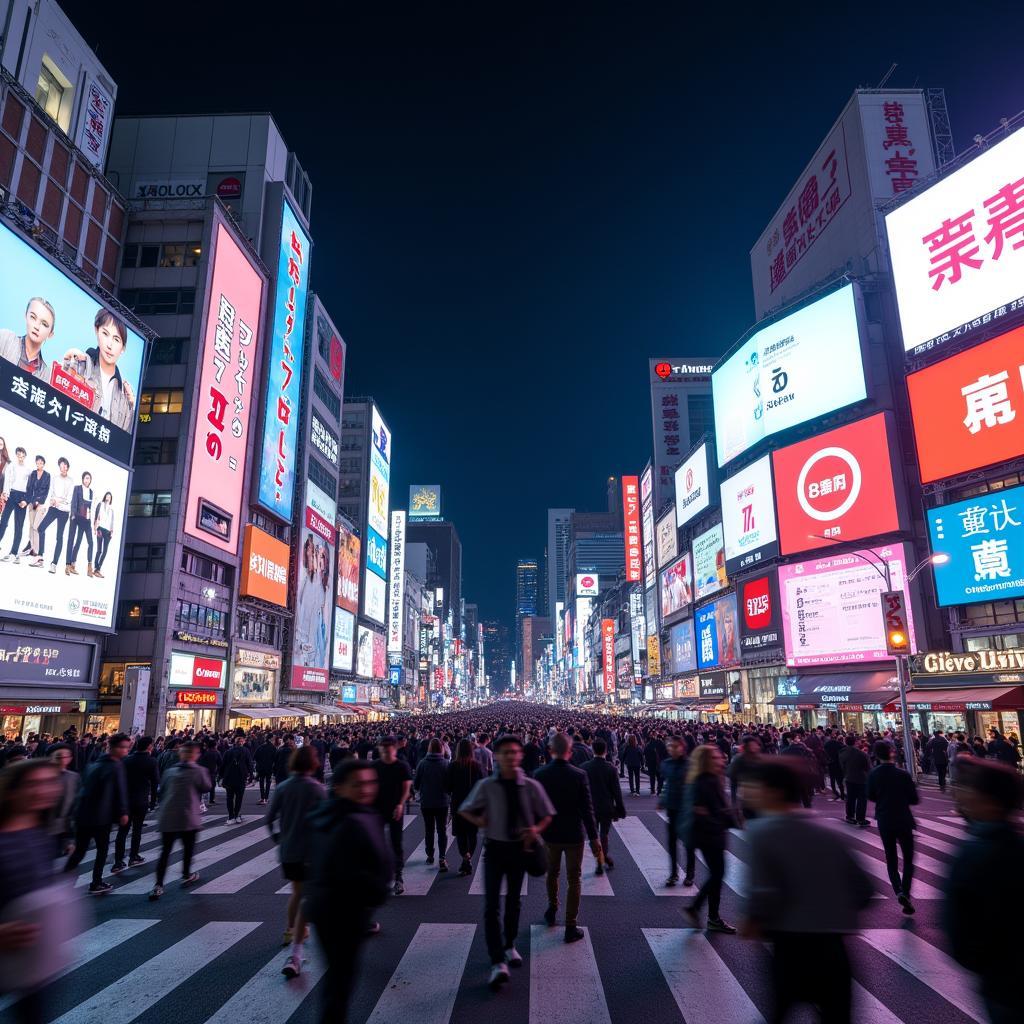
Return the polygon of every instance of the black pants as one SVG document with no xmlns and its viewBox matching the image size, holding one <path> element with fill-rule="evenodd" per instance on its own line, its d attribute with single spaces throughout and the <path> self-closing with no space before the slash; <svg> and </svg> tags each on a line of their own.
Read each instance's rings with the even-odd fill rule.
<svg viewBox="0 0 1024 1024">
<path fill-rule="evenodd" d="M 708 878 L 699 889 L 691 908 L 697 912 L 706 900 L 708 904 L 708 915 L 710 920 L 719 919 L 721 894 L 725 871 L 725 850 L 724 841 L 713 841 L 705 840 L 698 843 L 697 847 L 703 855 L 710 873 Z"/>
<path fill-rule="evenodd" d="M 93 563 L 93 544 L 91 523 L 88 519 L 76 516 L 72 519 L 68 550 L 68 564 L 74 564 L 77 560 L 79 550 L 83 536 L 87 544 L 88 558 L 89 563 Z"/>
<path fill-rule="evenodd" d="M 99 884 L 102 880 L 105 862 L 109 848 L 110 835 L 112 824 L 93 826 L 79 826 L 76 831 L 74 839 L 75 849 L 64 866 L 64 872 L 70 872 L 77 868 L 89 848 L 90 842 L 94 842 L 96 847 L 96 857 L 93 865 L 92 878 L 92 884 Z"/>
<path fill-rule="evenodd" d="M 858 783 L 847 781 L 846 786 L 846 819 L 865 823 L 867 806 L 866 783 Z"/>
<path fill-rule="evenodd" d="M 403 823 L 402 819 L 396 820 L 389 814 L 385 819 L 394 861 L 395 873 L 395 878 L 401 878 L 404 860 L 403 843 Z"/>
<path fill-rule="evenodd" d="M 27 507 L 20 507 L 19 503 L 27 500 L 26 492 L 12 490 L 9 495 L 0 521 L 0 538 L 2 538 L 12 514 L 13 514 L 15 523 L 13 542 L 10 553 L 18 556 Z"/>
<path fill-rule="evenodd" d="M 911 829 L 897 831 L 880 831 L 888 873 L 894 892 L 898 897 L 901 893 L 909 898 L 914 870 L 914 838 Z M 903 857 L 903 871 L 901 877 L 897 851 L 897 845 Z"/>
<path fill-rule="evenodd" d="M 259 773 L 258 777 L 260 797 L 261 800 L 268 800 L 270 795 L 271 788 L 272 774 L 268 773 Z"/>
<path fill-rule="evenodd" d="M 227 815 L 229 821 L 240 816 L 244 792 L 244 786 L 230 785 L 224 785 L 227 804 Z"/>
<path fill-rule="evenodd" d="M 596 820 L 598 828 L 599 841 L 606 860 L 608 855 L 608 843 L 612 820 L 610 816 L 605 817 L 597 816 Z"/>
<path fill-rule="evenodd" d="M 452 829 L 457 843 L 460 856 L 465 859 L 469 859 L 474 855 L 477 844 L 478 828 L 459 814 L 454 814 L 452 822 Z"/>
<path fill-rule="evenodd" d="M 793 1007 L 805 1002 L 819 1007 L 821 1024 L 849 1024 L 851 1017 L 851 981 L 850 966 L 842 935 L 827 933 L 777 933 L 774 937 L 774 951 L 772 974 L 776 1000 L 771 1024 L 781 1024 Z"/>
<path fill-rule="evenodd" d="M 38 530 L 40 545 L 38 553 L 39 557 L 44 557 L 46 539 L 45 534 L 50 525 L 56 521 L 57 528 L 55 545 L 51 561 L 54 566 L 58 563 L 63 542 L 65 529 L 69 516 L 69 512 L 59 510 L 52 506 L 40 524 Z"/>
<path fill-rule="evenodd" d="M 834 794 L 844 800 L 846 796 L 842 771 L 838 764 L 828 764 L 828 773 L 831 789 Z"/>
<path fill-rule="evenodd" d="M 525 872 L 522 843 L 516 842 L 502 842 L 488 839 L 485 844 L 483 857 L 484 863 L 485 905 L 484 913 L 485 935 L 491 964 L 504 962 L 504 952 L 515 944 L 519 928 L 522 883 Z M 500 916 L 500 892 L 503 878 L 507 885 L 503 928 Z"/>
<path fill-rule="evenodd" d="M 321 1024 L 345 1024 L 348 1020 L 347 1012 L 357 967 L 359 952 L 364 940 L 368 919 L 355 915 L 343 919 L 315 920 L 314 926 L 324 952 L 327 968 L 324 978 L 323 995 L 320 1018 Z"/>
<path fill-rule="evenodd" d="M 650 783 L 650 791 L 652 794 L 661 792 L 662 788 L 662 782 L 658 768 L 650 769 L 650 767 L 647 771 Z"/>
<path fill-rule="evenodd" d="M 445 858 L 448 844 L 447 827 L 448 807 L 438 809 L 422 808 L 425 827 L 425 836 L 427 856 L 432 857 L 434 853 L 434 846 L 435 832 L 437 838 L 439 858 Z"/>
<path fill-rule="evenodd" d="M 108 551 L 111 537 L 111 531 L 101 527 L 97 529 L 97 548 L 94 569 L 98 571 L 101 567 Z"/>
<path fill-rule="evenodd" d="M 679 825 L 682 815 L 682 811 L 667 811 L 667 823 L 670 860 L 670 874 L 673 878 L 678 876 L 678 864 L 677 845 L 679 841 Z M 686 846 L 685 878 L 692 879 L 695 873 L 695 851 L 692 846 Z"/>
<path fill-rule="evenodd" d="M 142 831 L 146 814 L 146 807 L 131 809 L 129 815 L 129 823 L 119 827 L 115 840 L 115 852 L 114 857 L 115 863 L 123 863 L 125 859 L 125 853 L 126 841 L 130 830 L 131 833 L 130 858 L 138 857 L 141 841 Z"/>
<path fill-rule="evenodd" d="M 630 767 L 628 771 L 630 793 L 634 793 L 639 794 L 640 790 L 641 776 L 641 769 Z"/>
<path fill-rule="evenodd" d="M 169 832 L 162 833 L 162 844 L 156 872 L 156 885 L 163 885 L 168 863 L 175 841 L 180 839 L 183 847 L 182 878 L 188 877 L 191 872 L 191 865 L 197 834 L 196 830 Z"/>
<path fill-rule="evenodd" d="M 935 765 L 939 786 L 941 791 L 945 791 L 946 787 L 946 782 L 948 770 L 948 762 L 943 764 L 936 763 Z"/>
</svg>

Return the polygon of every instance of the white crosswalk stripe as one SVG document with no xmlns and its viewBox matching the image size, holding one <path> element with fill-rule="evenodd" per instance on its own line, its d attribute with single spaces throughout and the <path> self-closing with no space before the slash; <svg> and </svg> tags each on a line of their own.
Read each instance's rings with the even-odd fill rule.
<svg viewBox="0 0 1024 1024">
<path fill-rule="evenodd" d="M 92 1024 L 101 1020 L 106 1024 L 129 1024 L 222 953 L 258 927 L 258 922 L 232 922 L 209 922 L 174 945 L 140 965 L 57 1019 L 53 1024 Z"/>
<path fill-rule="evenodd" d="M 192 890 L 196 895 L 225 894 L 236 893 L 251 883 L 278 868 L 280 862 L 276 845 L 245 861 L 240 865 Z"/>
<path fill-rule="evenodd" d="M 884 844 L 880 835 L 873 830 L 854 828 L 834 819 L 827 819 L 830 825 L 840 828 L 844 828 L 853 834 L 854 838 L 884 853 Z M 914 860 L 915 868 L 915 875 L 918 870 L 923 870 L 943 878 L 948 874 L 948 865 L 915 850 Z"/>
<path fill-rule="evenodd" d="M 614 892 L 608 871 L 600 876 L 596 875 L 597 861 L 588 844 L 584 848 L 583 875 L 582 880 L 583 884 L 582 891 L 584 896 L 613 896 Z"/>
<path fill-rule="evenodd" d="M 426 844 L 424 840 L 408 858 L 403 866 L 403 882 L 405 889 L 405 895 L 414 896 L 420 896 L 427 895 L 439 874 L 437 852 L 435 848 L 435 858 L 432 864 L 426 863 Z M 455 847 L 454 837 L 449 837 L 448 846 L 445 855 Z"/>
<path fill-rule="evenodd" d="M 143 830 L 142 839 L 140 849 L 147 849 L 160 844 L 162 834 L 154 828 Z M 95 847 L 92 847 L 79 864 L 85 866 L 92 864 L 95 859 Z M 114 845 L 117 830 L 112 830 L 110 846 L 108 857 L 108 867 L 113 857 Z M 204 829 L 200 834 L 208 837 L 227 830 L 222 826 L 220 829 Z M 203 818 L 204 825 L 220 820 L 224 817 L 220 816 L 216 818 Z M 131 838 L 130 833 L 126 842 L 126 857 L 130 846 Z"/>
<path fill-rule="evenodd" d="M 747 891 L 746 878 L 747 870 L 743 862 L 727 850 L 724 852 L 725 868 L 724 884 L 738 895 L 745 896 Z M 696 856 L 697 860 L 707 868 L 707 863 L 703 854 L 697 851 Z M 658 810 L 658 816 L 664 821 L 669 821 L 666 813 Z M 733 834 L 739 830 L 730 830 Z"/>
<path fill-rule="evenodd" d="M 963 818 L 952 816 L 939 816 L 938 820 L 948 824 L 955 825 L 962 829 L 966 828 L 966 823 Z"/>
<path fill-rule="evenodd" d="M 561 929 L 535 925 L 530 930 L 529 968 L 530 976 L 530 999 L 529 1024 L 549 1024 L 553 1016 L 562 1024 L 612 1024 L 589 930 L 583 927 L 585 938 L 577 942 L 566 945 Z"/>
<path fill-rule="evenodd" d="M 654 894 L 658 896 L 683 897 L 688 893 L 678 887 L 666 888 L 664 884 L 668 870 L 668 854 L 655 837 L 637 817 L 632 816 L 613 823 L 613 829 L 624 845 Z"/>
</svg>

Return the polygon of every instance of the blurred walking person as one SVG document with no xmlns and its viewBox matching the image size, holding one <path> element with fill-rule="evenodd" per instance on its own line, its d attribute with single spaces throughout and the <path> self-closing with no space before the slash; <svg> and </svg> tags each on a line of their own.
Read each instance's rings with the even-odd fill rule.
<svg viewBox="0 0 1024 1024">
<path fill-rule="evenodd" d="M 243 824 L 243 819 L 241 813 L 244 791 L 254 772 L 254 765 L 252 756 L 246 746 L 244 733 L 240 729 L 236 731 L 233 745 L 224 753 L 220 770 L 220 777 L 226 794 L 228 823 Z"/>
<path fill-rule="evenodd" d="M 446 872 L 448 868 L 446 857 L 448 843 L 447 828 L 450 800 L 447 788 L 447 776 L 450 760 L 442 754 L 442 740 L 435 738 L 430 740 L 426 757 L 417 766 L 414 781 L 414 788 L 418 795 L 425 828 L 426 862 L 432 865 L 434 861 L 435 835 L 437 839 L 438 872 Z"/>
<path fill-rule="evenodd" d="M 375 806 L 388 832 L 394 861 L 394 895 L 400 895 L 404 892 L 403 871 L 404 858 L 403 839 L 405 810 L 412 788 L 412 772 L 406 761 L 397 758 L 397 742 L 394 736 L 385 736 L 378 745 L 378 759 L 373 763 L 378 777 L 378 785 Z"/>
<path fill-rule="evenodd" d="M 606 868 L 614 869 L 614 862 L 609 855 L 609 837 L 612 821 L 624 819 L 626 815 L 618 773 L 614 765 L 609 761 L 607 741 L 603 739 L 595 739 L 593 745 L 594 757 L 583 765 L 583 770 L 587 775 L 590 786 L 602 855 L 598 860 L 596 874 L 601 875 Z"/>
<path fill-rule="evenodd" d="M 670 873 L 665 883 L 666 887 L 673 887 L 679 882 L 678 867 L 678 846 L 682 839 L 682 821 L 686 783 L 687 760 L 684 746 L 679 737 L 673 736 L 666 743 L 668 758 L 659 765 L 663 787 L 658 799 L 658 806 L 666 812 L 669 849 Z M 686 857 L 683 886 L 688 888 L 694 884 L 695 864 L 695 853 L 692 845 L 685 844 Z"/>
<path fill-rule="evenodd" d="M 458 873 L 464 876 L 472 873 L 472 860 L 477 844 L 478 828 L 464 816 L 455 812 L 466 800 L 478 781 L 484 777 L 481 767 L 474 755 L 472 741 L 466 738 L 460 740 L 456 750 L 456 759 L 449 765 L 446 784 L 453 810 L 452 827 L 461 861 Z"/>
<path fill-rule="evenodd" d="M 135 749 L 124 760 L 124 766 L 128 796 L 128 823 L 120 825 L 115 840 L 114 864 L 110 872 L 115 875 L 125 869 L 126 841 L 130 830 L 132 835 L 127 867 L 140 866 L 145 860 L 140 854 L 141 836 L 147 809 L 157 803 L 159 780 L 159 774 L 156 761 L 151 754 L 152 738 L 145 735 L 136 741 Z"/>
<path fill-rule="evenodd" d="M 910 915 L 916 911 L 911 899 L 911 887 L 914 870 L 914 842 L 913 829 L 917 827 L 910 807 L 919 803 L 917 788 L 909 773 L 895 765 L 895 749 L 888 741 L 878 740 L 873 749 L 877 764 L 868 775 L 867 798 L 875 803 L 875 818 L 885 854 L 887 870 L 894 892 L 905 914 Z M 903 871 L 901 876 L 897 847 L 903 858 Z"/>
</svg>

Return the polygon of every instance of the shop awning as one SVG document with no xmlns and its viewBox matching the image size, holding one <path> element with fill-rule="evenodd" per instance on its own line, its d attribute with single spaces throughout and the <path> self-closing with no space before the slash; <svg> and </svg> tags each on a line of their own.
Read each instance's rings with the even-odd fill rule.
<svg viewBox="0 0 1024 1024">
<path fill-rule="evenodd" d="M 303 717 L 314 714 L 319 715 L 328 714 L 332 713 L 332 706 L 328 705 L 298 704 L 293 706 L 293 714 L 297 713 Z"/>
<path fill-rule="evenodd" d="M 355 714 L 365 716 L 370 713 L 371 709 L 368 705 L 354 704 L 345 704 L 341 705 L 337 705 L 332 713 L 339 714 Z"/>
<path fill-rule="evenodd" d="M 890 671 L 853 673 L 801 675 L 786 678 L 784 685 L 789 692 L 778 694 L 771 701 L 774 705 L 803 708 L 830 708 L 836 710 L 880 710 L 898 695 L 898 683 L 895 673 Z"/>
<path fill-rule="evenodd" d="M 230 709 L 229 718 L 242 717 L 254 719 L 273 719 L 296 716 L 295 708 L 285 707 L 240 707 Z"/>
<path fill-rule="evenodd" d="M 1011 687 L 972 687 L 952 689 L 925 689 L 915 690 L 907 694 L 908 709 L 937 712 L 958 712 L 1024 708 L 1024 685 Z M 899 701 L 897 697 L 889 705 L 890 710 L 899 710 Z"/>
</svg>

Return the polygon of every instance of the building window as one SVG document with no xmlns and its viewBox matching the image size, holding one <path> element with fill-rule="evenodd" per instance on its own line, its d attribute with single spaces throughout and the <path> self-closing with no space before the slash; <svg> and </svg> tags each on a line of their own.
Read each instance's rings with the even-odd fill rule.
<svg viewBox="0 0 1024 1024">
<path fill-rule="evenodd" d="M 309 478 L 316 486 L 320 488 L 332 498 L 336 498 L 337 488 L 337 483 L 335 479 L 319 461 L 315 457 L 310 457 L 308 461 L 308 474 Z"/>
<path fill-rule="evenodd" d="M 185 362 L 185 354 L 188 348 L 189 338 L 160 338 L 155 339 L 151 346 L 150 353 L 150 365 L 173 365 Z"/>
<path fill-rule="evenodd" d="M 48 57 L 44 56 L 42 62 L 36 88 L 35 98 L 40 107 L 64 130 L 68 130 L 69 122 L 70 103 L 65 104 L 65 97 L 71 86 L 62 80 Z M 62 118 L 62 107 L 65 111 Z"/>
<path fill-rule="evenodd" d="M 174 625 L 175 629 L 212 636 L 226 636 L 229 617 L 228 612 L 206 606 L 199 603 L 179 600 L 176 606 Z"/>
<path fill-rule="evenodd" d="M 193 267 L 198 265 L 201 254 L 201 247 L 196 243 L 186 243 L 166 243 L 162 247 L 158 263 L 161 268 L 174 268 Z"/>
<path fill-rule="evenodd" d="M 136 243 L 126 243 L 122 252 L 121 266 L 124 268 L 133 268 L 137 266 L 139 255 L 139 245 Z"/>
<path fill-rule="evenodd" d="M 171 502 L 171 491 L 133 491 L 129 498 L 128 517 L 169 517 Z"/>
<path fill-rule="evenodd" d="M 140 394 L 139 408 L 140 422 L 149 422 L 153 415 L 178 414 L 182 413 L 183 395 L 183 389 L 167 389 L 165 390 L 145 390 Z"/>
<path fill-rule="evenodd" d="M 145 316 L 187 314 L 193 313 L 195 302 L 195 288 L 188 289 L 122 289 L 120 295 L 121 301 L 138 315 Z M 140 259 L 139 266 L 151 265 L 142 261 L 146 258 L 146 249 L 151 247 L 142 246 L 140 250 Z M 153 256 L 154 264 L 157 257 Z"/>
<path fill-rule="evenodd" d="M 172 464 L 176 461 L 177 453 L 177 439 L 141 439 L 136 442 L 135 453 L 135 465 L 145 465 Z"/>
<path fill-rule="evenodd" d="M 121 630 L 140 629 L 151 629 L 156 627 L 158 611 L 158 601 L 145 601 L 121 600 L 119 604 L 117 628 Z"/>
<path fill-rule="evenodd" d="M 233 574 L 232 567 L 192 552 L 186 550 L 182 552 L 181 566 L 182 570 L 190 575 L 229 587 L 233 585 Z"/>
<path fill-rule="evenodd" d="M 314 391 L 316 395 L 332 413 L 335 419 L 340 418 L 341 410 L 341 402 L 326 380 L 317 369 L 314 373 Z"/>
<path fill-rule="evenodd" d="M 165 545 L 155 545 L 140 543 L 127 543 L 122 564 L 124 572 L 163 572 L 165 564 Z"/>
<path fill-rule="evenodd" d="M 995 602 L 985 602 L 963 606 L 959 617 L 961 626 L 967 629 L 1003 625 L 1024 622 L 1024 599 Z"/>
<path fill-rule="evenodd" d="M 139 248 L 139 257 L 138 266 L 141 268 L 154 268 L 159 264 L 160 250 L 160 245 L 141 245 Z"/>
<path fill-rule="evenodd" d="M 686 398 L 689 438 L 689 444 L 694 444 L 706 433 L 712 431 L 714 427 L 712 397 L 708 395 L 690 395 Z"/>
<path fill-rule="evenodd" d="M 239 608 L 237 619 L 238 625 L 238 638 L 244 641 L 280 648 L 283 630 L 282 620 L 278 617 L 270 615 L 264 612 Z"/>
</svg>

